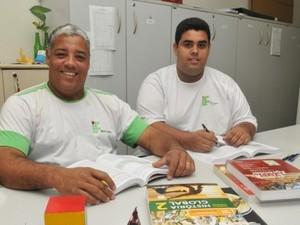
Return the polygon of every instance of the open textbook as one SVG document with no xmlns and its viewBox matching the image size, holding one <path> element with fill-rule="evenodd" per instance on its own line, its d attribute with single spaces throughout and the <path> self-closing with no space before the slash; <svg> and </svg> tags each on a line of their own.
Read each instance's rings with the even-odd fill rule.
<svg viewBox="0 0 300 225">
<path fill-rule="evenodd" d="M 211 151 L 207 153 L 189 152 L 194 159 L 196 159 L 210 163 L 215 164 L 223 164 L 228 160 L 236 158 L 243 156 L 244 157 L 253 157 L 258 154 L 263 153 L 270 154 L 274 154 L 280 151 L 280 149 L 279 148 L 267 145 L 253 141 L 250 142 L 246 145 L 242 145 L 238 147 L 231 146 L 225 143 L 225 142 L 221 136 L 217 136 L 218 140 L 218 145 L 215 146 L 212 151 Z"/>
<path fill-rule="evenodd" d="M 82 167 L 89 167 L 103 171 L 109 174 L 116 186 L 116 194 L 123 190 L 131 186 L 137 185 L 142 186 L 155 179 L 166 176 L 168 172 L 167 167 L 158 168 L 152 167 L 152 161 L 134 156 L 126 155 L 104 154 L 96 158 L 96 161 L 85 160 L 79 161 L 69 166 L 69 168 Z"/>
</svg>

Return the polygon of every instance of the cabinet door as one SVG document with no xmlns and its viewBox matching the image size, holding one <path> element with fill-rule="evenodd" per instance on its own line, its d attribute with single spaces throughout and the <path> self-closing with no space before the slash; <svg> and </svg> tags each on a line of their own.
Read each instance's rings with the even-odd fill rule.
<svg viewBox="0 0 300 225">
<path fill-rule="evenodd" d="M 235 79 L 236 69 L 236 60 L 237 40 L 238 18 L 236 17 L 227 16 L 223 15 L 211 14 L 212 19 L 211 24 L 211 46 L 210 55 L 208 61 L 208 65 L 221 71 Z"/>
<path fill-rule="evenodd" d="M 253 113 L 258 118 L 258 127 L 259 131 L 277 128 L 279 124 L 278 123 L 280 116 L 280 105 L 279 101 L 281 93 L 282 70 L 281 65 L 281 57 L 270 55 L 271 26 L 275 26 L 264 22 L 245 19 L 239 20 L 238 36 L 237 59 L 237 67 L 236 80 L 247 98 Z"/>
<path fill-rule="evenodd" d="M 283 58 L 282 69 L 283 67 L 282 80 L 282 94 L 280 100 L 280 115 L 279 126 L 287 126 L 295 124 L 296 120 L 298 99 L 299 88 L 300 76 L 300 65 L 299 61 L 300 57 L 300 29 L 293 27 L 286 27 L 284 32 L 282 35 L 282 40 L 281 57 Z M 300 117 L 300 110 L 298 114 Z"/>
<path fill-rule="evenodd" d="M 39 84 L 48 80 L 48 70 L 42 69 L 36 70 L 38 69 L 34 70 L 3 70 L 3 78 L 4 94 L 4 98 L 6 99 L 11 95 L 32 86 Z"/>
<path fill-rule="evenodd" d="M 170 64 L 170 50 L 171 46 L 170 39 L 171 15 L 171 7 L 164 5 L 147 3 L 143 2 L 128 1 L 127 16 L 127 95 L 127 100 L 131 107 L 135 108 L 139 87 L 146 76 L 158 69 L 162 67 Z"/>
</svg>

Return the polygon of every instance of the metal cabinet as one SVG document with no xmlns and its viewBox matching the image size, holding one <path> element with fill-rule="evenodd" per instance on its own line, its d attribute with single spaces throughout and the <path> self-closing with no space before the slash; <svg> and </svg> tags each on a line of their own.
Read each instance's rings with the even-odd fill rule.
<svg viewBox="0 0 300 225">
<path fill-rule="evenodd" d="M 164 5 L 134 1 L 128 1 L 127 12 L 127 50 L 126 54 L 127 62 L 127 100 L 131 107 L 135 108 L 139 88 L 145 77 L 159 68 L 170 64 L 170 53 L 171 43 L 170 39 L 171 17 L 171 7 Z"/>
<path fill-rule="evenodd" d="M 0 100 L 0 102 L 2 98 L 2 103 L 11 95 L 32 86 L 39 84 L 48 80 L 48 70 L 46 65 L 37 66 L 33 65 L 25 66 L 27 65 L 18 65 L 20 66 L 12 65 L 0 65 L 0 71 L 2 79 L 0 82 L 1 89 Z M 0 104 L 1 106 L 1 101 Z"/>
<path fill-rule="evenodd" d="M 280 116 L 280 99 L 289 87 L 284 85 L 283 84 L 283 56 L 271 55 L 270 52 L 271 36 L 273 27 L 279 28 L 284 30 L 285 27 L 282 25 L 247 19 L 242 19 L 239 23 L 237 55 L 237 73 L 236 80 L 245 94 L 251 107 L 253 113 L 257 117 L 260 131 L 276 128 L 279 126 Z M 284 37 L 285 33 L 283 30 L 282 34 Z M 288 78 L 291 75 L 287 74 Z"/>
<path fill-rule="evenodd" d="M 297 109 L 298 95 L 299 91 L 300 75 L 300 65 L 299 61 L 300 57 L 300 29 L 293 27 L 286 27 L 284 30 L 285 34 L 283 36 L 281 52 L 281 55 L 283 59 L 282 66 L 283 71 L 281 75 L 282 79 L 282 83 L 281 86 L 283 87 L 282 92 L 280 99 L 280 112 L 279 127 L 294 125 L 296 121 Z"/>
</svg>

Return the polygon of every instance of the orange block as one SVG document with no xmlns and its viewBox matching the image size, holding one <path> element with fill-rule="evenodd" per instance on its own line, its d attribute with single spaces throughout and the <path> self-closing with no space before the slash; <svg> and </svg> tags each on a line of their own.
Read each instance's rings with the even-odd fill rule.
<svg viewBox="0 0 300 225">
<path fill-rule="evenodd" d="M 45 225 L 85 225 L 85 209 L 86 199 L 84 196 L 78 195 L 73 195 L 71 196 L 52 196 L 48 201 L 47 207 L 46 208 L 44 217 L 45 221 Z"/>
</svg>

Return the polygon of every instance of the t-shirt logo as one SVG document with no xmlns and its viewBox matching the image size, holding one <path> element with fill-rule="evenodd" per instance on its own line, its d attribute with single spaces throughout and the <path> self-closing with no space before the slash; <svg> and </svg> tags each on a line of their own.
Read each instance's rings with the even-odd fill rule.
<svg viewBox="0 0 300 225">
<path fill-rule="evenodd" d="M 99 121 L 93 121 L 91 122 L 92 124 L 92 131 L 94 134 L 99 133 L 101 132 L 101 128 L 100 123 Z"/>
<path fill-rule="evenodd" d="M 202 106 L 206 106 L 210 104 L 211 105 L 216 105 L 217 103 L 210 100 L 209 97 L 210 96 L 202 96 Z"/>
</svg>

